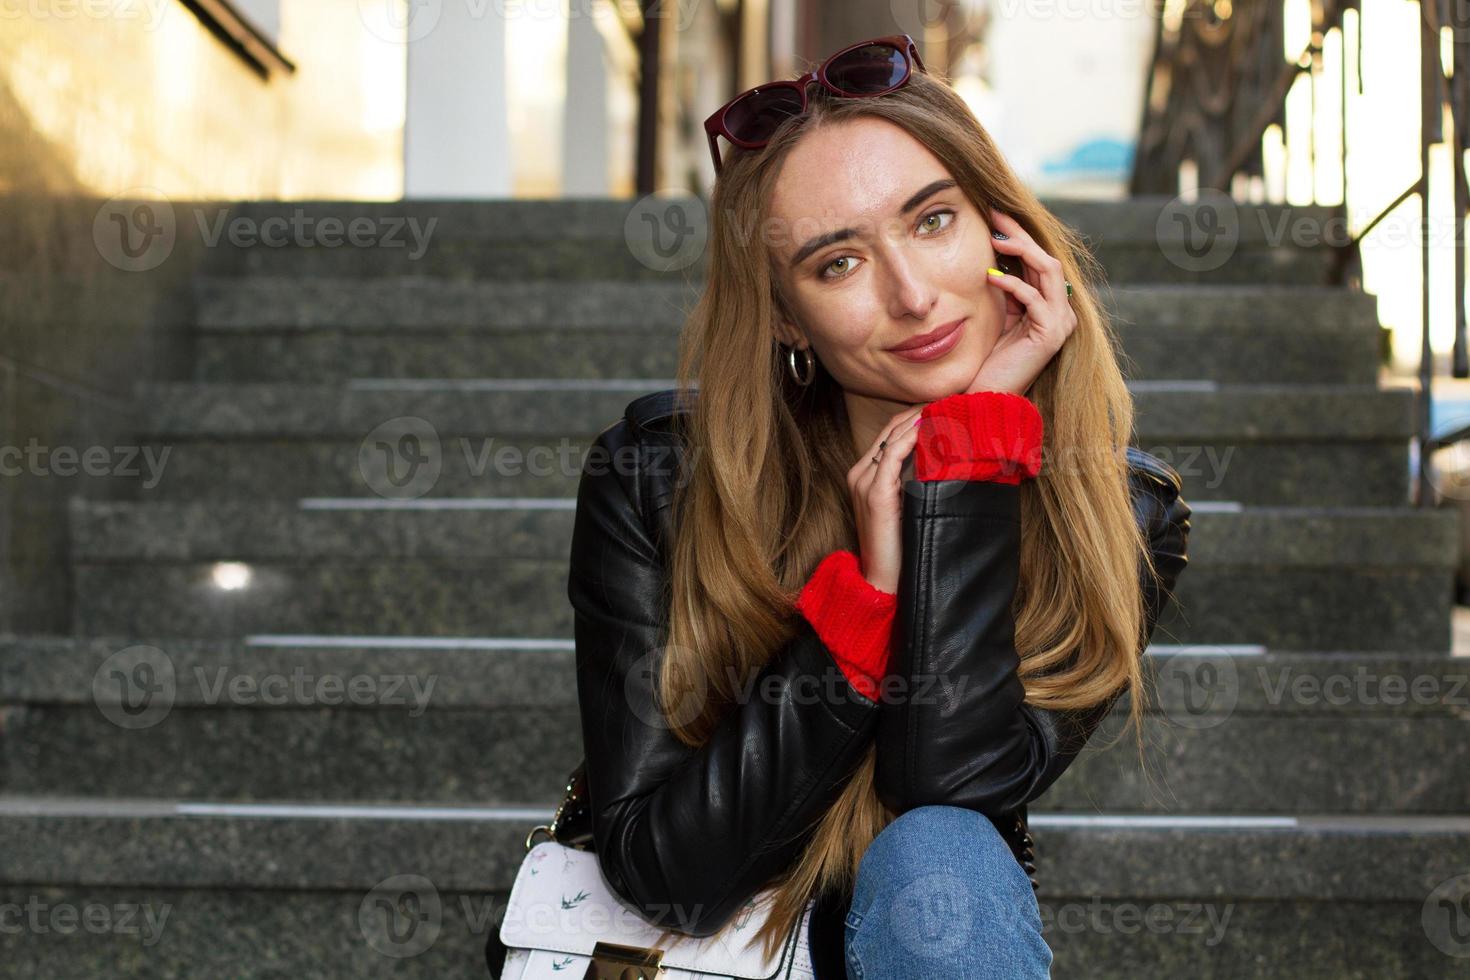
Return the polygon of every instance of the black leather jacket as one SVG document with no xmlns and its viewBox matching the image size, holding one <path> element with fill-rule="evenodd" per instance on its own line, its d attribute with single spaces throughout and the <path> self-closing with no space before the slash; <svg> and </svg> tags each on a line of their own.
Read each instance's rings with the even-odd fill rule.
<svg viewBox="0 0 1470 980">
<path fill-rule="evenodd" d="M 697 394 L 670 389 L 639 397 L 595 440 L 579 486 L 567 588 L 575 616 L 577 680 L 585 746 L 592 844 L 610 888 L 649 920 L 702 937 L 720 930 L 745 901 L 790 867 L 874 739 L 879 798 L 896 813 L 927 804 L 961 805 L 989 816 L 1030 873 L 1026 808 L 1066 770 L 1113 703 L 1077 713 L 1052 712 L 1024 704 L 1011 607 L 1018 580 L 1020 529 L 1019 487 L 993 481 L 906 481 L 902 521 L 903 549 L 891 674 L 911 681 L 900 696 L 869 702 L 853 689 L 809 624 L 767 663 L 754 685 L 697 751 L 669 733 L 653 697 L 666 612 L 665 551 L 671 532 L 670 505 L 684 445 L 668 423 Z M 1154 456 L 1128 448 L 1134 510 L 1150 541 L 1160 580 L 1145 576 L 1147 643 L 1186 559 L 1190 509 L 1180 496 L 1179 474 Z M 841 926 L 849 897 L 819 902 L 809 933 L 819 978 L 843 979 Z M 948 686 L 925 687 L 926 678 L 957 679 Z"/>
</svg>

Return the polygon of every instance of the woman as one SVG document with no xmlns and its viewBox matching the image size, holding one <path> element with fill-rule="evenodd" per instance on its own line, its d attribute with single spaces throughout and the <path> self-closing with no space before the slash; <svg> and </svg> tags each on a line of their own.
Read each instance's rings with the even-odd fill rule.
<svg viewBox="0 0 1470 980">
<path fill-rule="evenodd" d="M 961 98 L 925 71 L 907 36 L 859 43 L 823 63 L 821 83 L 751 90 L 707 123 L 719 173 L 711 198 L 708 282 L 682 333 L 678 389 L 640 398 L 597 438 L 579 486 L 568 593 L 576 614 L 576 660 L 595 848 L 608 886 L 652 922 L 703 937 L 721 930 L 761 888 L 780 888 L 761 937 L 769 951 L 813 905 L 808 936 L 817 977 L 1046 977 L 1050 965 L 1026 853 L 1025 808 L 1062 774 L 1124 689 L 1141 684 L 1140 657 L 1185 560 L 1189 512 L 1170 467 L 1128 446 L 1134 416 L 1110 331 L 1091 287 L 1097 269 L 1076 238 L 1022 186 Z"/>
</svg>

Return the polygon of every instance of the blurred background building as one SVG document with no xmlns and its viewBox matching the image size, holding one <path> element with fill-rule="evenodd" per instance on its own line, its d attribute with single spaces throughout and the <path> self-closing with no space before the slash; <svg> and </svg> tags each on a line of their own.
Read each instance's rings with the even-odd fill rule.
<svg viewBox="0 0 1470 980">
<path fill-rule="evenodd" d="M 249 0 L 193 4 L 169 0 L 117 1 L 88 14 L 65 4 L 18 5 L 5 21 L 6 79 L 16 115 L 13 148 L 39 141 L 62 149 L 77 185 L 108 194 L 145 186 L 173 196 L 311 198 L 628 196 L 639 187 L 692 188 L 706 185 L 713 175 L 704 150 L 702 118 L 732 93 L 771 78 L 790 76 L 815 58 L 861 37 L 906 30 L 922 41 L 931 69 L 947 72 L 1027 175 L 1048 186 L 1117 195 L 1126 177 L 1154 28 L 1149 17 L 1028 16 L 978 4 L 826 3 L 809 0 L 671 0 L 642 12 L 636 0 Z M 1037 48 L 1051 52 L 1047 71 L 1036 71 Z"/>
<path fill-rule="evenodd" d="M 1148 772 L 1125 746 L 1083 755 L 1034 808 L 1043 902 L 1116 903 L 1120 921 L 1049 931 L 1062 976 L 1462 977 L 1470 952 L 1470 748 L 1464 666 L 1470 644 L 1470 400 L 1465 343 L 1465 133 L 1470 127 L 1470 4 L 1418 0 L 0 0 L 0 856 L 0 976 L 459 976 L 479 973 L 482 943 L 534 826 L 547 819 L 581 750 L 565 560 L 584 449 L 637 395 L 668 386 L 684 316 L 698 290 L 701 205 L 714 177 L 701 121 L 738 91 L 801 72 L 852 41 L 908 32 L 1046 204 L 1081 235 L 1103 265 L 1140 447 L 1175 467 L 1193 520 L 1189 569 L 1149 652 Z M 36 900 L 70 908 L 177 906 L 165 943 L 10 925 Z M 267 703 L 259 689 L 302 673 L 334 681 L 390 678 L 420 684 L 424 703 L 323 701 L 316 689 Z M 1160 904 L 1172 895 L 1184 928 L 1128 928 Z M 686 218 L 673 258 L 661 246 L 669 214 Z M 1231 920 L 1218 937 L 1199 934 L 1200 910 Z"/>
<path fill-rule="evenodd" d="M 1147 87 L 1171 32 L 1178 35 L 1186 3 L 954 0 L 667 0 L 301 0 L 31 0 L 9 3 L 0 15 L 0 188 L 216 199 L 359 199 L 624 197 L 706 189 L 713 176 L 701 126 L 704 116 L 736 91 L 799 71 L 852 40 L 903 30 L 920 40 L 927 65 L 948 75 L 1025 178 L 1043 195 L 1114 198 L 1129 194 Z M 1254 157 L 1232 190 L 1241 200 L 1336 203 L 1343 127 L 1351 134 L 1345 174 L 1356 232 L 1418 176 L 1419 73 L 1407 67 L 1421 42 L 1418 4 L 1364 0 L 1339 13 L 1344 25 L 1315 29 L 1310 0 L 1248 5 L 1232 16 L 1230 0 L 1189 7 L 1224 19 L 1213 31 L 1241 40 L 1264 9 L 1279 9 L 1276 60 L 1291 62 L 1317 41 L 1321 49 L 1290 82 Z M 1420 356 L 1419 259 L 1410 199 L 1401 214 L 1364 240 L 1364 285 L 1379 296 L 1396 370 L 1413 373 Z M 1450 144 L 1430 146 L 1430 182 L 1438 189 L 1426 234 L 1454 242 Z M 1450 288 L 1433 292 L 1431 341 L 1448 351 L 1455 312 Z M 1249 109 L 1223 59 L 1211 98 Z M 1182 154 L 1178 191 L 1189 192 L 1199 156 L 1225 148 L 1199 144 Z M 1435 250 L 1433 274 L 1452 282 L 1454 249 Z M 1439 31 L 1446 64 L 1451 63 L 1452 27 Z M 1157 100 L 1176 66 L 1159 64 Z M 1208 98 L 1188 107 L 1204 123 Z"/>
</svg>

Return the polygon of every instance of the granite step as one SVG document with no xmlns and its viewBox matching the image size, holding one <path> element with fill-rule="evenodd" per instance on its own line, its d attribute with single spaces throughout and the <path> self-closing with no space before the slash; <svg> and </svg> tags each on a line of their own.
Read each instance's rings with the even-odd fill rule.
<svg viewBox="0 0 1470 980">
<path fill-rule="evenodd" d="M 185 222 L 183 230 L 211 243 L 209 269 L 219 275 L 285 274 L 308 278 L 331 276 L 374 278 L 389 275 L 477 279 L 647 279 L 704 276 L 708 264 L 708 212 L 704 202 L 692 196 L 662 196 L 638 200 L 586 199 L 560 201 L 256 202 L 204 209 L 204 221 Z M 1247 205 L 1220 197 L 1189 204 L 1158 195 L 1121 201 L 1042 200 L 1061 220 L 1077 231 L 1112 281 L 1194 281 L 1256 283 L 1325 283 L 1333 260 L 1333 243 L 1342 236 L 1330 209 L 1316 206 Z"/>
<path fill-rule="evenodd" d="M 627 403 L 641 394 L 674 386 L 674 379 L 596 383 L 545 379 L 497 380 L 361 379 L 341 384 L 229 384 L 182 382 L 149 385 L 138 390 L 140 452 L 131 477 L 107 475 L 107 495 L 153 500 L 250 499 L 315 496 L 403 499 L 412 496 L 574 496 L 588 448 L 596 434 L 622 416 Z M 1186 499 L 1277 505 L 1389 506 L 1407 504 L 1409 496 L 1409 440 L 1414 430 L 1412 389 L 1360 385 L 1221 385 L 1210 381 L 1134 382 L 1135 444 L 1159 457 L 1181 473 Z"/>
<path fill-rule="evenodd" d="M 140 475 L 111 472 L 70 502 L 75 637 L 0 636 L 0 912 L 20 929 L 0 927 L 0 974 L 23 976 L 483 976 L 483 939 L 498 924 L 530 828 L 547 820 L 581 744 L 565 567 L 585 447 L 637 395 L 672 385 L 680 326 L 701 285 L 703 219 L 692 201 L 581 201 L 253 202 L 180 217 L 184 237 L 223 230 L 196 285 L 195 382 L 139 387 Z M 1056 978 L 1147 976 L 1355 978 L 1464 976 L 1470 955 L 1470 831 L 1468 660 L 1448 656 L 1459 514 L 1405 507 L 1414 392 L 1376 387 L 1383 334 L 1372 295 L 1324 285 L 1334 259 L 1332 209 L 1155 199 L 1046 202 L 1088 242 L 1113 284 L 1105 295 L 1138 407 L 1136 443 L 1179 469 L 1193 513 L 1189 569 L 1148 653 L 1150 703 L 1143 768 L 1120 704 L 1074 767 L 1031 810 L 1042 910 Z M 652 228 L 670 206 L 686 217 L 673 261 Z"/>
<path fill-rule="evenodd" d="M 414 805 L 215 804 L 195 801 L 70 799 L 0 796 L 0 900 L 24 909 L 30 927 L 0 932 L 5 962 L 28 976 L 162 975 L 481 976 L 485 935 L 500 924 L 528 830 L 550 811 Z M 1462 917 L 1470 885 L 1470 816 L 1229 815 L 1192 818 L 1053 813 L 1033 816 L 1043 933 L 1054 952 L 1054 977 L 1191 976 L 1221 978 L 1261 974 L 1299 978 L 1459 977 L 1469 948 Z"/>
<path fill-rule="evenodd" d="M 400 501 L 349 499 L 239 502 L 139 503 L 73 499 L 71 519 L 76 633 L 229 638 L 258 633 L 569 637 L 573 627 L 565 587 L 575 499 L 492 498 Z M 1459 516 L 1454 510 L 1212 505 L 1201 501 L 1192 516 L 1190 568 L 1181 578 L 1175 607 L 1160 625 L 1159 642 L 1263 645 L 1273 650 L 1448 651 Z"/>
<path fill-rule="evenodd" d="M 570 291 L 562 281 L 495 281 L 377 277 L 367 280 L 259 275 L 242 278 L 202 278 L 197 284 L 197 378 L 214 381 L 328 381 L 359 377 L 498 378 L 543 377 L 605 379 L 673 376 L 677 369 L 677 336 L 697 296 L 696 282 L 587 281 Z M 1102 297 L 1118 335 L 1125 375 L 1150 379 L 1206 377 L 1223 382 L 1370 383 L 1376 378 L 1383 340 L 1373 295 L 1334 287 L 1310 286 L 1223 285 L 1213 281 L 1194 285 L 1115 285 Z"/>
<path fill-rule="evenodd" d="M 0 783 L 5 792 L 40 796 L 173 797 L 226 801 L 281 799 L 553 806 L 582 752 L 573 645 L 569 639 L 256 636 L 239 641 L 190 641 L 153 637 L 0 637 L 0 718 L 4 718 Z M 1155 643 L 1147 651 L 1145 754 L 1141 763 L 1132 731 L 1124 729 L 1129 701 L 1126 695 L 1071 768 L 1030 810 L 1159 813 L 1470 813 L 1470 658 L 1427 654 L 1280 653 L 1256 648 L 1192 647 Z"/>
</svg>

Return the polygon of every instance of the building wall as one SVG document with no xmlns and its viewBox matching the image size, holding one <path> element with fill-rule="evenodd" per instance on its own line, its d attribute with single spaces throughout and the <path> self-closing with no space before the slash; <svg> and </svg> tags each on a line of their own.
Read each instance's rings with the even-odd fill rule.
<svg viewBox="0 0 1470 980">
<path fill-rule="evenodd" d="M 133 4 L 90 5 L 115 11 L 109 16 L 88 16 L 89 4 L 35 2 L 10 8 L 0 31 L 0 93 L 5 129 L 0 148 L 0 191 L 38 187 L 87 191 L 107 195 L 142 186 L 179 197 L 367 197 L 390 200 L 400 195 L 403 109 L 403 45 L 374 35 L 360 17 L 357 0 L 284 0 L 280 8 L 280 49 L 297 63 L 297 72 L 264 80 L 208 31 L 178 0 L 140 0 Z"/>
<path fill-rule="evenodd" d="M 403 47 L 367 31 L 354 0 L 285 0 L 280 6 L 279 45 L 299 70 L 264 80 L 176 0 L 103 5 L 34 0 L 0 6 L 0 228 L 0 423 L 0 630 L 65 633 L 69 629 L 66 501 L 73 495 L 109 497 L 137 494 L 140 487 L 125 472 L 137 416 L 134 383 L 183 377 L 191 322 L 190 275 L 210 257 L 197 218 L 218 216 L 217 202 L 228 198 L 399 197 L 402 181 Z M 157 263 L 127 261 L 122 228 L 134 246 L 174 238 Z M 76 463 L 88 453 L 117 465 L 89 474 Z"/>
</svg>

